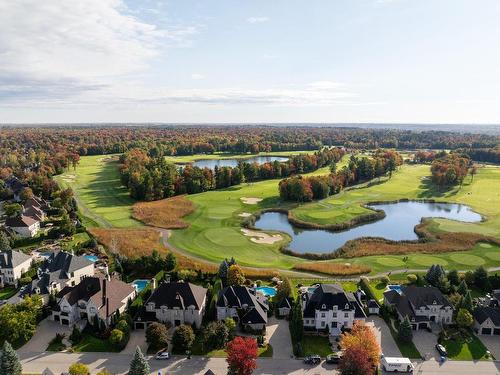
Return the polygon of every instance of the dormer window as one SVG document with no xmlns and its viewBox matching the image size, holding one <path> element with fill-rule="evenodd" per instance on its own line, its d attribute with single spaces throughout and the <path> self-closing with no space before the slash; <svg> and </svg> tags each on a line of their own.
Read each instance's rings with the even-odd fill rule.
<svg viewBox="0 0 500 375">
<path fill-rule="evenodd" d="M 349 310 L 350 308 L 349 304 L 347 303 L 346 302 L 345 309 L 345 310 Z"/>
<path fill-rule="evenodd" d="M 437 303 L 434 299 L 433 304 L 434 305 L 438 304 Z"/>
<path fill-rule="evenodd" d="M 321 308 L 324 309 L 326 309 L 326 304 L 323 304 Z"/>
</svg>

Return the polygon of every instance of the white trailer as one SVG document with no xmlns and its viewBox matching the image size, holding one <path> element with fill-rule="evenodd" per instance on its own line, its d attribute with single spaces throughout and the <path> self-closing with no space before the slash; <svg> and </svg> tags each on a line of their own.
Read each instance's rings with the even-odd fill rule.
<svg viewBox="0 0 500 375">
<path fill-rule="evenodd" d="M 387 372 L 409 372 L 407 373 L 413 372 L 414 367 L 412 363 L 409 358 L 397 357 L 382 357 L 381 362 L 383 370 Z"/>
</svg>

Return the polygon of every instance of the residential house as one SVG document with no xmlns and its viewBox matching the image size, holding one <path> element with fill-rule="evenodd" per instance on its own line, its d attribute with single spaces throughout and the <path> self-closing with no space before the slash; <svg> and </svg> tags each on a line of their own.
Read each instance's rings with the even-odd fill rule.
<svg viewBox="0 0 500 375">
<path fill-rule="evenodd" d="M 48 207 L 48 204 L 42 199 L 38 197 L 34 196 L 34 197 L 29 199 L 24 203 L 23 208 L 23 215 L 30 217 L 36 220 L 41 221 L 45 220 L 47 215 L 45 211 Z"/>
<path fill-rule="evenodd" d="M 38 278 L 32 281 L 32 283 L 22 288 L 19 297 L 36 294 L 41 295 L 44 303 L 48 303 L 49 294 L 55 294 L 62 290 L 65 286 L 75 286 L 85 277 L 94 275 L 95 270 L 93 262 L 83 256 L 77 256 L 67 252 L 60 251 L 51 254 L 39 268 L 37 274 Z"/>
<path fill-rule="evenodd" d="M 370 315 L 373 314 L 378 315 L 380 311 L 380 307 L 377 301 L 373 299 L 371 299 L 367 302 L 367 306 L 368 312 Z"/>
<path fill-rule="evenodd" d="M 277 310 L 277 315 L 280 317 L 288 317 L 290 313 L 292 306 L 291 299 L 287 297 L 280 300 L 276 306 Z"/>
<path fill-rule="evenodd" d="M 216 305 L 217 309 L 217 320 L 223 320 L 229 317 L 232 318 L 243 327 L 248 329 L 259 330 L 265 329 L 267 322 L 267 313 L 269 309 L 267 298 L 262 293 L 256 293 L 255 289 L 242 286 L 230 286 L 219 291 L 218 297 Z"/>
<path fill-rule="evenodd" d="M 7 285 L 17 286 L 18 282 L 22 275 L 24 273 L 28 271 L 32 263 L 32 256 L 17 251 L 9 250 L 8 251 L 0 252 L 0 289 Z"/>
<path fill-rule="evenodd" d="M 21 182 L 17 177 L 13 176 L 11 176 L 5 181 L 7 188 L 11 190 L 13 194 L 14 198 L 14 200 L 18 202 L 21 201 L 20 195 L 23 190 L 23 189 L 27 187 L 27 185 Z"/>
<path fill-rule="evenodd" d="M 207 289 L 187 282 L 180 281 L 178 282 L 161 283 L 158 287 L 154 289 L 151 296 L 144 305 L 146 307 L 138 314 L 134 320 L 134 325 L 136 329 L 144 329 L 153 322 L 158 321 L 163 323 L 170 322 L 174 327 L 183 324 L 195 325 L 198 329 L 201 325 L 206 306 L 206 299 Z"/>
<path fill-rule="evenodd" d="M 40 229 L 40 220 L 32 217 L 21 214 L 20 216 L 14 217 L 8 217 L 5 222 L 5 226 L 13 231 L 18 235 L 22 237 L 32 237 L 36 236 Z"/>
<path fill-rule="evenodd" d="M 113 279 L 108 276 L 87 276 L 82 279 L 81 282 L 74 286 L 66 286 L 56 295 L 57 305 L 52 311 L 51 319 L 58 322 L 62 325 L 72 325 L 81 321 L 93 323 L 97 316 L 107 327 L 111 324 L 114 316 L 122 313 L 126 311 L 128 300 L 132 301 L 136 295 L 136 290 L 134 286 L 123 282 L 117 279 Z"/>
<path fill-rule="evenodd" d="M 401 286 L 401 293 L 395 290 L 390 290 L 384 293 L 384 301 L 385 305 L 390 306 L 395 310 L 401 323 L 407 316 L 413 328 L 415 330 L 430 327 L 431 322 L 443 324 L 451 324 L 453 317 L 453 309 L 450 303 L 440 290 L 434 287 Z"/>
<path fill-rule="evenodd" d="M 361 305 L 360 297 L 351 292 L 345 292 L 340 284 L 321 284 L 314 289 L 301 295 L 302 301 L 304 328 L 306 330 L 326 331 L 333 336 L 339 336 L 342 328 L 352 328 L 353 324 L 355 320 L 363 320 L 367 317 Z"/>
<path fill-rule="evenodd" d="M 474 310 L 473 314 L 474 320 L 474 329 L 478 334 L 483 335 L 500 335 L 500 307 L 491 307 L 478 307 Z"/>
</svg>

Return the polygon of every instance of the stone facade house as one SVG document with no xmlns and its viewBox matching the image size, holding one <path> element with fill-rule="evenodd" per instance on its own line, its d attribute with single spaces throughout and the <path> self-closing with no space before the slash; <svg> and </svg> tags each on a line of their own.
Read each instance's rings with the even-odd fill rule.
<svg viewBox="0 0 500 375">
<path fill-rule="evenodd" d="M 61 251 L 51 254 L 38 269 L 38 279 L 34 280 L 22 289 L 19 295 L 20 299 L 27 295 L 37 294 L 42 296 L 43 303 L 48 303 L 49 294 L 55 294 L 62 290 L 65 286 L 75 286 L 84 278 L 90 276 L 94 276 L 95 268 L 93 262 L 83 256 L 77 256 L 67 252 Z"/>
<path fill-rule="evenodd" d="M 23 273 L 27 272 L 30 268 L 32 263 L 32 257 L 21 252 L 11 250 L 0 252 L 0 287 L 4 287 L 8 285 L 17 286 L 18 282 L 21 277 Z"/>
<path fill-rule="evenodd" d="M 304 329 L 311 331 L 324 331 L 333 336 L 339 336 L 342 328 L 352 328 L 353 324 L 355 320 L 364 320 L 366 316 L 358 296 L 351 292 L 345 292 L 340 284 L 321 284 L 313 290 L 302 294 L 302 302 Z"/>
<path fill-rule="evenodd" d="M 117 279 L 101 276 L 97 277 L 93 276 L 83 277 L 80 283 L 74 286 L 65 286 L 57 295 L 57 305 L 52 311 L 51 319 L 58 322 L 63 325 L 72 325 L 81 321 L 85 321 L 93 324 L 96 316 L 107 326 L 111 325 L 113 317 L 126 311 L 128 300 L 132 301 L 136 295 L 136 290 L 134 286 L 123 282 Z"/>
<path fill-rule="evenodd" d="M 451 324 L 453 317 L 453 310 L 452 306 L 445 296 L 437 288 L 433 287 L 401 286 L 401 294 L 394 290 L 390 290 L 384 293 L 384 301 L 385 305 L 390 306 L 395 310 L 401 323 L 407 316 L 413 328 L 415 330 L 430 327 L 431 322 L 442 324 Z"/>
<path fill-rule="evenodd" d="M 229 317 L 232 318 L 244 328 L 248 329 L 257 330 L 265 329 L 268 320 L 267 313 L 269 309 L 267 299 L 263 294 L 257 293 L 254 289 L 243 286 L 230 286 L 219 291 L 216 305 L 217 309 L 217 320 L 223 320 Z"/>
<path fill-rule="evenodd" d="M 14 232 L 18 235 L 22 237 L 33 237 L 37 235 L 40 229 L 40 220 L 32 217 L 21 214 L 20 216 L 14 217 L 8 217 L 5 222 L 5 226 Z"/>
<path fill-rule="evenodd" d="M 292 306 L 291 299 L 289 298 L 284 298 L 276 304 L 277 314 L 280 317 L 288 317 L 290 313 Z"/>
<path fill-rule="evenodd" d="M 500 335 L 500 307 L 478 307 L 473 311 L 474 323 L 474 329 L 478 334 L 483 335 Z"/>
<path fill-rule="evenodd" d="M 163 323 L 170 322 L 174 327 L 183 324 L 195 325 L 198 329 L 201 325 L 206 306 L 206 299 L 207 289 L 187 282 L 178 281 L 180 282 L 162 283 L 155 289 L 150 297 L 144 305 L 146 307 L 134 318 L 134 325 L 136 329 L 144 329 L 153 322 L 158 321 Z"/>
</svg>

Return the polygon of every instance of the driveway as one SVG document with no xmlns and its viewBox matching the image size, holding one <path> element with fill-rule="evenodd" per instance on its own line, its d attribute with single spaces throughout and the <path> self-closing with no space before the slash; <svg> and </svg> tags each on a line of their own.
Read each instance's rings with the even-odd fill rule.
<svg viewBox="0 0 500 375">
<path fill-rule="evenodd" d="M 477 336 L 495 358 L 496 360 L 500 360 L 500 338 L 499 336 L 495 336 L 477 335 Z"/>
<path fill-rule="evenodd" d="M 382 352 L 385 356 L 392 357 L 401 357 L 401 353 L 390 332 L 390 330 L 386 323 L 381 317 L 375 316 L 371 316 L 366 319 L 366 323 L 368 326 L 372 326 L 378 341 L 382 348 Z"/>
<path fill-rule="evenodd" d="M 64 326 L 47 318 L 38 325 L 37 330 L 33 337 L 22 347 L 18 349 L 18 353 L 42 352 L 46 351 L 48 345 L 50 341 L 54 338 L 57 333 L 64 333 L 67 339 L 71 333 L 71 329 L 67 326 Z"/>
<path fill-rule="evenodd" d="M 437 335 L 426 330 L 420 330 L 416 331 L 413 331 L 413 341 L 417 349 L 425 360 L 434 359 L 439 360 L 440 356 L 435 347 L 437 343 Z"/>
<path fill-rule="evenodd" d="M 289 325 L 287 320 L 283 319 L 276 319 L 274 316 L 268 319 L 268 324 L 266 330 L 266 341 L 272 346 L 273 350 L 273 358 L 284 359 L 290 359 L 292 355 L 292 347 L 291 338 L 289 330 Z"/>
<path fill-rule="evenodd" d="M 134 330 L 132 331 L 131 331 L 129 340 L 126 347 L 125 348 L 122 352 L 124 354 L 134 354 L 137 346 L 139 346 L 142 352 L 146 354 L 148 346 L 145 337 L 145 330 Z"/>
</svg>

